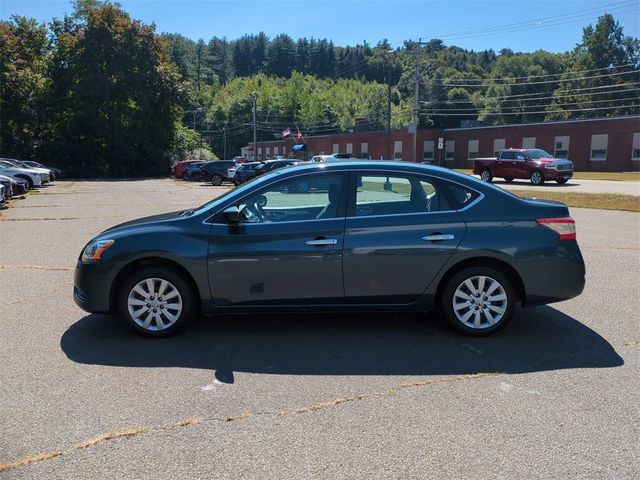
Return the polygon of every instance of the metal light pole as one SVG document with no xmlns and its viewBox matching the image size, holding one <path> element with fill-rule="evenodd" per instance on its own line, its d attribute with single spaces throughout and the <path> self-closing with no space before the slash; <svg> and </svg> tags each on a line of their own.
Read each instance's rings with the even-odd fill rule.
<svg viewBox="0 0 640 480">
<path fill-rule="evenodd" d="M 254 161 L 258 160 L 257 159 L 257 123 L 256 119 L 257 107 L 257 99 L 258 95 L 257 92 L 251 92 L 250 96 L 252 97 L 253 101 L 253 145 Z"/>
<path fill-rule="evenodd" d="M 393 53 L 393 50 L 387 50 L 387 70 L 386 74 L 387 86 L 387 130 L 386 153 L 386 159 L 389 160 L 391 159 L 390 155 L 391 141 L 391 77 L 391 69 L 390 54 Z"/>
</svg>

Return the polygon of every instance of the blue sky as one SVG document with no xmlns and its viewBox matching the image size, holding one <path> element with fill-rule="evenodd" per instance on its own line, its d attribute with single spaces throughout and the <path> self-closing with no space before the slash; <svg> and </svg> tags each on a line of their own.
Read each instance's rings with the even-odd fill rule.
<svg viewBox="0 0 640 480">
<path fill-rule="evenodd" d="M 395 46 L 400 46 L 404 40 L 440 37 L 448 45 L 452 44 L 473 50 L 510 48 L 515 51 L 532 51 L 539 49 L 555 52 L 571 50 L 581 38 L 582 28 L 606 12 L 612 13 L 624 28 L 625 34 L 640 37 L 640 0 L 436 0 L 345 0 L 341 1 L 291 0 L 208 0 L 120 0 L 121 5 L 132 17 L 147 23 L 155 22 L 158 32 L 177 32 L 194 39 L 216 36 L 233 39 L 248 33 L 263 31 L 271 37 L 284 32 L 296 39 L 303 36 L 332 39 L 336 45 L 353 45 L 366 41 L 373 45 L 385 37 Z M 0 0 L 0 18 L 5 19 L 16 13 L 45 22 L 71 11 L 71 2 L 67 0 Z"/>
</svg>

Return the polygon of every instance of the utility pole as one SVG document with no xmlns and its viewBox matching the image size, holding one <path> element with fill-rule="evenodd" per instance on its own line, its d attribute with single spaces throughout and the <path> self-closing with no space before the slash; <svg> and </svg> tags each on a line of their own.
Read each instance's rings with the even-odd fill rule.
<svg viewBox="0 0 640 480">
<path fill-rule="evenodd" d="M 250 96 L 252 97 L 253 101 L 253 150 L 254 156 L 253 160 L 257 162 L 257 123 L 256 119 L 257 107 L 257 96 L 258 96 L 257 92 L 251 92 Z"/>
<path fill-rule="evenodd" d="M 386 159 L 389 160 L 391 159 L 390 148 L 391 150 L 391 65 L 390 56 L 393 50 L 387 50 L 387 67 L 386 71 L 387 91 L 387 128 L 386 151 Z"/>
<path fill-rule="evenodd" d="M 224 135 L 223 152 L 223 159 L 227 160 L 227 128 L 228 120 L 225 120 L 223 128 Z"/>
<path fill-rule="evenodd" d="M 419 42 L 415 44 L 415 75 L 414 98 L 413 120 L 415 123 L 415 129 L 413 139 L 413 161 L 417 163 L 417 136 L 419 117 L 419 91 L 420 69 L 419 56 L 422 40 L 420 37 Z"/>
</svg>

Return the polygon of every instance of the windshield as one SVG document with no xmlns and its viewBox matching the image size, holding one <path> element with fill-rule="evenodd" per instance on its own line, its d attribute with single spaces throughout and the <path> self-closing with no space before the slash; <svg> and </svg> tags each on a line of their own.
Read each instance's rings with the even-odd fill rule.
<svg viewBox="0 0 640 480">
<path fill-rule="evenodd" d="M 553 158 L 553 155 L 552 155 L 544 150 L 540 149 L 532 149 L 530 150 L 526 150 L 526 152 L 530 158 L 534 159 L 545 158 Z"/>
</svg>

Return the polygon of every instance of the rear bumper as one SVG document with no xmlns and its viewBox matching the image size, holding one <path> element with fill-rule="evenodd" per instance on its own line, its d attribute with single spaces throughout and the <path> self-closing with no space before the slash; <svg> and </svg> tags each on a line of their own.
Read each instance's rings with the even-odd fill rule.
<svg viewBox="0 0 640 480">
<path fill-rule="evenodd" d="M 552 303 L 571 299 L 582 293 L 586 282 L 586 273 L 585 264 L 576 240 L 560 241 L 553 254 L 543 260 L 521 264 L 516 266 L 524 285 L 525 295 L 522 306 L 532 306 Z"/>
</svg>

